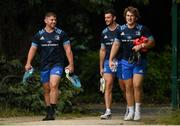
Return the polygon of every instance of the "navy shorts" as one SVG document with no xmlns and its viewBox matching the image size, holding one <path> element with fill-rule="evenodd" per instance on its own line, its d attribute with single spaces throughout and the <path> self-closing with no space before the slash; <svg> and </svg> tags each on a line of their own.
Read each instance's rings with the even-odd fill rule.
<svg viewBox="0 0 180 126">
<path fill-rule="evenodd" d="M 63 67 L 59 66 L 56 66 L 48 70 L 42 71 L 40 73 L 41 82 L 44 83 L 49 82 L 50 78 L 50 75 L 57 75 L 61 77 L 63 73 Z"/>
<path fill-rule="evenodd" d="M 104 73 L 108 73 L 111 74 L 116 75 L 118 79 L 122 79 L 122 73 L 121 64 L 121 60 L 118 60 L 118 64 L 117 71 L 116 72 L 112 72 L 112 71 L 109 66 L 109 60 L 105 60 L 104 65 Z"/>
<path fill-rule="evenodd" d="M 141 74 L 143 77 L 145 75 L 145 71 L 147 63 L 146 60 L 140 60 L 142 61 L 138 64 L 132 63 L 133 64 L 128 63 L 128 61 L 123 59 L 121 60 L 122 68 L 122 79 L 125 80 L 132 78 L 133 78 L 133 75 L 136 74 Z"/>
</svg>

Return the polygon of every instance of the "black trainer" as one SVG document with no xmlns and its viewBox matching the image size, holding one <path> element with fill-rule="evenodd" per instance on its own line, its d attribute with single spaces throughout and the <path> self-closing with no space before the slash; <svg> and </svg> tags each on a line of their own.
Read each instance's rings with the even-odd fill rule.
<svg viewBox="0 0 180 126">
<path fill-rule="evenodd" d="M 55 120 L 55 117 L 53 115 L 47 114 L 45 118 L 42 119 L 42 121 L 46 121 Z"/>
<path fill-rule="evenodd" d="M 47 114 L 45 118 L 42 119 L 42 121 L 55 120 L 55 116 L 53 115 L 55 115 L 55 111 L 54 107 L 50 106 L 47 106 L 46 109 Z"/>
</svg>

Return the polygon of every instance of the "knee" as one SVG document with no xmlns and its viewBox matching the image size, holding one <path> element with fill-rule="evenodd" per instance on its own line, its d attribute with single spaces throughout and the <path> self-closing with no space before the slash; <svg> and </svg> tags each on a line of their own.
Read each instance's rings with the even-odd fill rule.
<svg viewBox="0 0 180 126">
<path fill-rule="evenodd" d="M 133 88 L 134 86 L 134 90 L 140 90 L 141 89 L 141 85 L 138 84 L 134 84 Z"/>
<path fill-rule="evenodd" d="M 49 94 L 50 92 L 50 88 L 48 87 L 49 88 L 44 88 L 44 94 Z"/>
<path fill-rule="evenodd" d="M 112 83 L 108 82 L 106 84 L 106 89 L 107 91 L 111 91 L 112 89 Z"/>
<path fill-rule="evenodd" d="M 55 84 L 51 83 L 50 88 L 52 90 L 57 90 L 58 88 L 58 84 Z"/>
</svg>

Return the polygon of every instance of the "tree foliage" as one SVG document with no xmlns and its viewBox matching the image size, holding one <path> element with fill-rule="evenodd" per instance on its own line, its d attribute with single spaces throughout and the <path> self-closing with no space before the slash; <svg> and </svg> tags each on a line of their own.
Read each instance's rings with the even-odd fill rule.
<svg viewBox="0 0 180 126">
<path fill-rule="evenodd" d="M 48 1 L 40 0 L 0 0 L 1 17 L 0 24 L 0 98 L 0 102 L 8 106 L 32 110 L 37 112 L 44 108 L 43 97 L 43 93 L 39 79 L 39 75 L 37 71 L 34 77 L 33 84 L 23 85 L 20 83 L 24 70 L 24 65 L 29 47 L 31 43 L 31 38 L 36 32 L 44 27 L 43 19 L 44 15 L 47 11 L 53 11 L 57 13 L 58 19 L 58 27 L 62 28 L 66 32 L 67 32 L 71 42 L 75 60 L 75 71 L 80 77 L 84 91 L 74 89 L 64 77 L 62 80 L 62 85 L 60 85 L 60 90 L 61 94 L 60 101 L 58 104 L 58 108 L 62 113 L 65 109 L 67 111 L 66 107 L 67 105 L 72 112 L 72 106 L 81 102 L 102 102 L 103 100 L 103 96 L 99 94 L 99 77 L 100 79 L 99 70 L 99 49 L 100 45 L 99 40 L 101 32 L 105 26 L 103 14 L 105 9 L 116 6 L 118 11 L 128 5 L 139 5 L 144 6 L 145 10 L 148 12 L 145 7 L 153 1 L 145 0 L 65 0 L 46 0 Z M 169 100 L 169 93 L 164 92 L 170 92 L 170 53 L 171 55 L 170 46 L 160 53 L 153 52 L 149 54 L 149 62 L 147 74 L 144 85 L 145 99 L 150 102 Z M 168 45 L 169 43 L 164 35 L 167 31 L 161 31 L 164 40 L 162 45 Z M 38 58 L 34 60 L 33 66 L 38 70 Z M 120 99 L 122 95 L 117 95 L 119 90 L 115 90 L 115 99 Z M 151 24 L 153 18 L 148 16 Z M 161 11 L 160 5 L 157 12 Z M 79 92 L 81 97 L 73 97 L 75 96 L 79 96 Z M 156 30 L 160 29 L 154 26 Z M 163 26 L 167 29 L 167 25 Z M 159 18 L 158 15 L 155 19 Z M 158 41 L 157 44 L 162 42 Z M 120 3 L 126 3 L 121 5 Z"/>
</svg>

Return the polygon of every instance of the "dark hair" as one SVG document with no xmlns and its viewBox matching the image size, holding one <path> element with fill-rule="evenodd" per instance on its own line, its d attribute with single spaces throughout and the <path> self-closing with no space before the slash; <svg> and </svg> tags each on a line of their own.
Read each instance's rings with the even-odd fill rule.
<svg viewBox="0 0 180 126">
<path fill-rule="evenodd" d="M 139 10 L 136 8 L 132 6 L 130 6 L 126 8 L 125 9 L 123 14 L 124 18 L 125 18 L 128 11 L 133 14 L 135 15 L 135 18 L 136 16 L 139 20 L 140 17 Z"/>
<path fill-rule="evenodd" d="M 113 9 L 109 9 L 107 10 L 103 13 L 108 14 L 109 14 L 109 13 L 113 15 L 114 16 L 116 16 L 116 11 Z"/>
<path fill-rule="evenodd" d="M 57 17 L 57 15 L 53 12 L 47 12 L 45 15 L 45 17 L 49 17 L 52 16 Z"/>
</svg>

